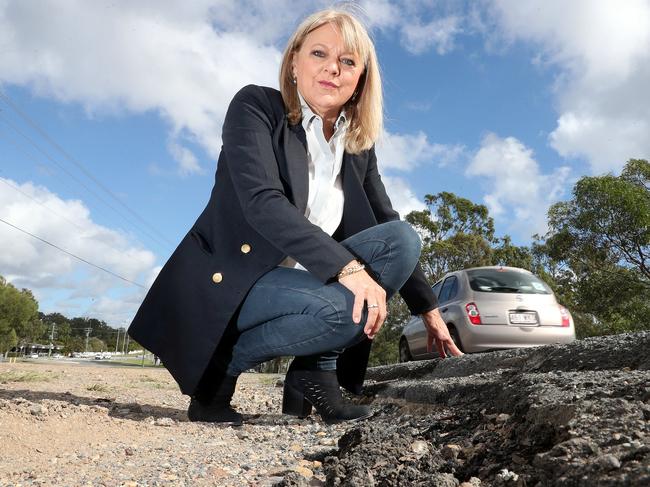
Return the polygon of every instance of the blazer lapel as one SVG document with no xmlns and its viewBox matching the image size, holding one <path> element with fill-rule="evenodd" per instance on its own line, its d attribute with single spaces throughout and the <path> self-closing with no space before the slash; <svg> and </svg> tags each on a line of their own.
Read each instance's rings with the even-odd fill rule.
<svg viewBox="0 0 650 487">
<path fill-rule="evenodd" d="M 301 124 L 291 125 L 285 120 L 285 124 L 287 128 L 284 132 L 284 149 L 286 168 L 286 173 L 292 193 L 294 205 L 304 214 L 307 205 L 308 193 L 308 167 L 306 134 Z"/>
</svg>

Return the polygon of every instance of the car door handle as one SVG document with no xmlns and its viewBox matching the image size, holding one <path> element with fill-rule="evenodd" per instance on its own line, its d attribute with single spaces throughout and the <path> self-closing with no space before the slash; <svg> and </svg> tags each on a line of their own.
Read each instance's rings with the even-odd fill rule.
<svg viewBox="0 0 650 487">
<path fill-rule="evenodd" d="M 446 307 L 442 309 L 441 312 L 444 313 L 448 311 L 448 308 Z"/>
</svg>

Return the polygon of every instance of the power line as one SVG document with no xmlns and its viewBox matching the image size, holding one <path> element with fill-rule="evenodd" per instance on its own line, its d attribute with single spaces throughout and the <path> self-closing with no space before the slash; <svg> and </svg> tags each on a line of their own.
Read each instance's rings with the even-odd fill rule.
<svg viewBox="0 0 650 487">
<path fill-rule="evenodd" d="M 2 113 L 0 109 L 0 119 L 13 130 L 26 140 L 27 142 L 53 164 L 61 170 L 98 200 L 112 210 L 122 218 L 129 224 L 140 231 L 146 233 L 148 237 L 154 240 L 159 244 L 168 245 L 173 245 L 164 237 L 160 238 L 150 231 L 137 225 L 132 221 L 128 219 L 116 208 L 100 196 L 81 180 L 73 174 L 42 148 L 31 138 L 10 121 Z M 28 157 L 38 163 L 34 157 L 23 151 Z M 109 192 L 110 195 L 120 203 L 125 206 L 119 199 Z M 9 139 L 9 141 L 22 151 L 17 144 Z M 0 89 L 0 98 L 3 98 L 3 94 Z M 146 221 L 145 223 L 148 227 L 153 228 Z M 159 234 L 154 228 L 153 231 Z"/>
<path fill-rule="evenodd" d="M 6 94 L 3 90 L 0 90 L 0 98 L 16 112 L 24 120 L 48 142 L 60 152 L 65 158 L 71 162 L 91 180 L 141 222 L 147 226 L 171 245 L 173 245 L 164 235 L 149 224 L 149 222 L 133 210 L 120 199 L 88 170 L 85 167 L 82 163 L 78 161 L 71 155 L 60 145 L 54 140 L 32 119 L 13 102 Z"/>
<path fill-rule="evenodd" d="M 62 248 L 15 225 L 0 218 L 0 222 L 4 223 L 9 226 L 14 228 L 64 253 L 89 265 L 105 272 L 111 275 L 124 281 L 144 289 L 147 289 L 146 286 L 130 280 L 119 275 L 109 270 L 91 262 L 68 251 Z"/>
<path fill-rule="evenodd" d="M 18 187 L 10 183 L 4 178 L 0 178 L 0 182 L 1 182 L 10 187 L 24 196 L 50 211 L 59 217 L 67 221 L 78 229 L 78 230 L 83 231 L 83 228 L 65 216 L 57 212 L 40 201 L 23 191 Z"/>
</svg>

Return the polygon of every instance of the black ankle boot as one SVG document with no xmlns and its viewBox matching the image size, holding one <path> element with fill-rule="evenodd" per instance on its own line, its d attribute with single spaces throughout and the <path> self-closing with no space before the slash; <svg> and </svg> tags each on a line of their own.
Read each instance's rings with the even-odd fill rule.
<svg viewBox="0 0 650 487">
<path fill-rule="evenodd" d="M 232 426 L 242 426 L 242 415 L 234 410 L 231 406 L 230 402 L 236 388 L 237 377 L 233 377 L 225 375 L 222 380 L 213 397 L 209 399 L 193 396 L 188 409 L 188 417 L 190 421 L 195 421 L 212 422 L 228 424 Z"/>
<path fill-rule="evenodd" d="M 372 411 L 368 406 L 356 405 L 346 402 L 342 396 L 337 378 L 336 371 L 318 370 L 294 370 L 290 368 L 285 378 L 284 387 L 282 413 L 303 417 L 309 416 L 313 405 L 325 423 L 330 424 L 346 421 L 360 420 L 372 416 Z"/>
</svg>

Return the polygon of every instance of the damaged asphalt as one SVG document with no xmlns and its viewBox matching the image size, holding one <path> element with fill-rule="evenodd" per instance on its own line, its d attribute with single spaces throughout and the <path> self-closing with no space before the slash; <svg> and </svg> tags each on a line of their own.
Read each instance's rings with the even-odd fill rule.
<svg viewBox="0 0 650 487">
<path fill-rule="evenodd" d="M 337 449 L 322 459 L 327 485 L 336 486 L 620 486 L 650 486 L 650 332 L 584 339 L 568 344 L 467 355 L 461 357 L 370 368 L 363 402 L 372 404 L 378 412 L 374 417 L 351 428 L 339 440 Z M 309 485 L 308 481 L 289 474 L 279 485 Z"/>
</svg>

